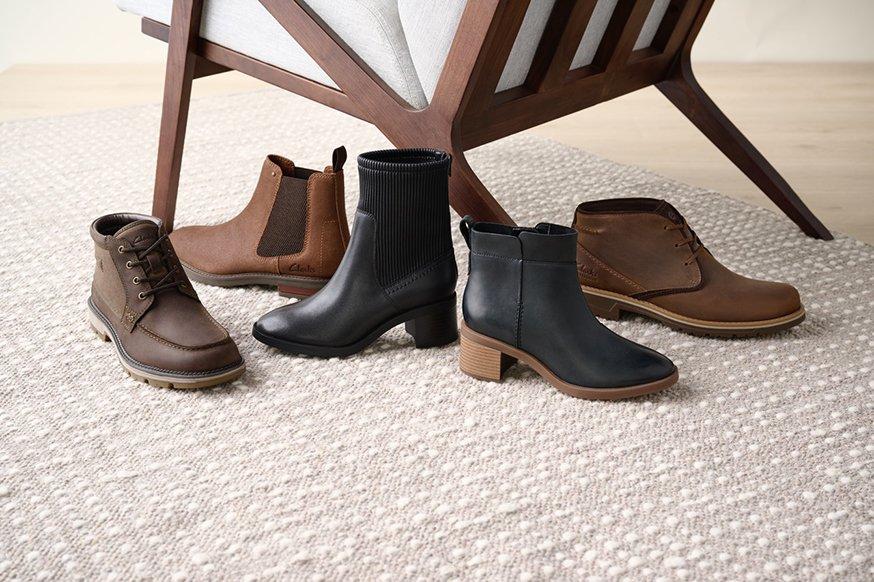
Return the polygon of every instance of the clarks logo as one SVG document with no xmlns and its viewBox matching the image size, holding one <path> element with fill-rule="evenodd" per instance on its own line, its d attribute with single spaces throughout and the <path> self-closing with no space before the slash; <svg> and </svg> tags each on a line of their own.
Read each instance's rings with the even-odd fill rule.
<svg viewBox="0 0 874 582">
<path fill-rule="evenodd" d="M 602 230 L 591 227 L 583 225 L 579 227 L 579 231 L 587 233 L 592 234 L 600 234 Z"/>
<path fill-rule="evenodd" d="M 594 270 L 591 266 L 584 264 L 578 266 L 578 272 L 581 278 L 589 280 L 596 280 L 597 276 Z"/>
<path fill-rule="evenodd" d="M 311 273 L 316 271 L 312 266 L 308 265 L 303 265 L 299 263 L 291 263 L 287 269 L 290 272 L 298 272 Z"/>
</svg>

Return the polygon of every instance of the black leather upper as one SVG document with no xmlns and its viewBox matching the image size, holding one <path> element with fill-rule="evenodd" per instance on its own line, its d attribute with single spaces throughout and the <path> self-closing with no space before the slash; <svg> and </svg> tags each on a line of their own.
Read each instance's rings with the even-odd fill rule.
<svg viewBox="0 0 874 582">
<path fill-rule="evenodd" d="M 278 308 L 262 316 L 255 325 L 258 330 L 267 335 L 299 343 L 324 346 L 340 346 L 355 343 L 380 324 L 412 308 L 436 302 L 451 296 L 454 291 L 457 277 L 454 254 L 427 266 L 418 273 L 389 290 L 384 289 L 377 280 L 373 259 L 375 231 L 377 227 L 373 216 L 359 210 L 356 215 L 350 244 L 335 274 L 323 289 L 305 300 Z"/>
<path fill-rule="evenodd" d="M 575 260 L 577 232 L 573 229 L 558 225 L 542 223 L 533 228 L 510 227 L 494 223 L 468 223 L 462 229 L 470 245 L 470 274 L 463 298 L 463 314 L 466 325 L 473 330 L 511 345 L 536 357 L 564 381 L 589 388 L 632 386 L 662 379 L 672 374 L 676 369 L 669 359 L 650 349 L 625 339 L 605 327 L 590 312 L 578 283 Z"/>
</svg>

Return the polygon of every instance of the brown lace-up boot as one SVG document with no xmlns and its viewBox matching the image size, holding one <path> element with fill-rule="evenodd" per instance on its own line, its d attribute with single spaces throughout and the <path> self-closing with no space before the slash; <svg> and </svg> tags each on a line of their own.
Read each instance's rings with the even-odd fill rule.
<svg viewBox="0 0 874 582">
<path fill-rule="evenodd" d="M 302 297 L 311 295 L 323 287 L 334 273 L 348 245 L 349 233 L 345 209 L 342 167 L 346 159 L 345 147 L 334 150 L 333 163 L 322 172 L 296 167 L 292 161 L 276 155 L 269 155 L 263 164 L 259 181 L 250 202 L 239 215 L 227 222 L 212 226 L 193 226 L 180 228 L 169 235 L 189 277 L 196 282 L 220 286 L 262 285 L 277 286 L 280 293 L 287 296 Z"/>
<path fill-rule="evenodd" d="M 756 335 L 784 330 L 799 324 L 806 317 L 797 290 L 789 284 L 755 280 L 736 274 L 720 264 L 704 246 L 677 210 L 663 200 L 643 198 L 598 200 L 580 204 L 576 210 L 573 226 L 578 232 L 577 262 L 579 279 L 591 310 L 600 317 L 617 320 L 623 312 L 637 313 L 659 320 L 676 329 L 694 334 L 724 337 Z"/>
<path fill-rule="evenodd" d="M 95 245 L 96 268 L 88 304 L 91 326 L 103 340 L 112 341 L 123 366 L 130 376 L 153 385 L 171 388 L 201 388 L 235 380 L 243 374 L 245 366 L 236 346 L 224 328 L 209 315 L 186 277 L 160 222 L 152 217 L 134 214 L 114 214 L 99 218 L 91 225 L 91 235 Z"/>
</svg>

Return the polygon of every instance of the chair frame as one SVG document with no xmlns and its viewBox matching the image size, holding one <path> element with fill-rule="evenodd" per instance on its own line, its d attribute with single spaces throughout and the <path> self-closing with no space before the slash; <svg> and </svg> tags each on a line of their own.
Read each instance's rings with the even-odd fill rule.
<svg viewBox="0 0 874 582">
<path fill-rule="evenodd" d="M 509 215 L 482 184 L 464 157 L 465 151 L 653 84 L 712 142 L 809 236 L 828 240 L 833 237 L 774 168 L 718 108 L 696 81 L 691 65 L 691 48 L 715 0 L 671 0 L 650 48 L 633 49 L 654 0 L 619 0 L 591 65 L 571 70 L 570 65 L 596 4 L 596 0 L 556 0 L 523 86 L 495 93 L 496 88 L 531 0 L 476 0 L 467 3 L 429 106 L 419 110 L 412 108 L 366 65 L 302 0 L 263 0 L 259 1 L 340 88 L 335 89 L 199 38 L 203 0 L 173 0 L 170 27 L 144 17 L 142 32 L 169 43 L 154 195 L 153 211 L 172 230 L 192 83 L 194 79 L 234 69 L 374 124 L 397 147 L 433 147 L 448 151 L 454 160 L 450 181 L 450 202 L 459 215 L 471 214 L 477 219 L 513 224 Z"/>
</svg>

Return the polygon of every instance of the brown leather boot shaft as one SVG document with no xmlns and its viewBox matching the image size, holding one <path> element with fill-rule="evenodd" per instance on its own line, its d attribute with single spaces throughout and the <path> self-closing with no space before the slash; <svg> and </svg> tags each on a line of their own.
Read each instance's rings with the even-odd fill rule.
<svg viewBox="0 0 874 582">
<path fill-rule="evenodd" d="M 304 234 L 300 250 L 294 253 L 285 254 L 278 256 L 278 270 L 281 275 L 300 275 L 327 279 L 331 277 L 336 270 L 347 248 L 350 234 L 345 211 L 344 177 L 342 169 L 334 173 L 333 166 L 327 166 L 323 172 L 313 172 L 306 180 Z M 289 227 L 276 224 L 279 229 Z M 267 229 L 265 236 L 270 235 Z"/>
<path fill-rule="evenodd" d="M 240 214 L 227 222 L 212 226 L 194 226 L 181 228 L 171 233 L 171 239 L 182 261 L 192 278 L 210 284 L 226 285 L 259 283 L 276 284 L 285 276 L 324 282 L 334 273 L 348 244 L 349 232 L 345 211 L 342 160 L 337 171 L 331 165 L 322 172 L 295 167 L 293 161 L 272 154 L 264 161 L 259 179 L 250 201 Z"/>
<path fill-rule="evenodd" d="M 781 318 L 797 313 L 803 318 L 803 311 L 798 293 L 791 285 L 750 279 L 733 272 L 720 264 L 704 246 L 677 210 L 663 200 L 636 198 L 597 201 L 580 204 L 575 213 L 573 226 L 578 232 L 578 276 L 583 289 L 609 292 L 596 297 L 615 295 L 620 298 L 615 308 L 641 313 L 650 307 L 686 318 L 708 322 L 755 322 Z M 622 296 L 629 300 L 620 306 Z"/>
<path fill-rule="evenodd" d="M 581 283 L 630 295 L 635 295 L 662 290 L 688 290 L 696 288 L 701 282 L 701 272 L 697 262 L 689 262 L 690 248 L 682 243 L 684 236 L 678 229 L 668 229 L 678 223 L 667 216 L 671 212 L 677 214 L 666 205 L 659 209 L 653 204 L 651 209 L 641 204 L 628 204 L 627 208 L 603 210 L 598 206 L 582 204 L 577 209 L 573 226 L 578 232 L 578 267 Z"/>
</svg>

